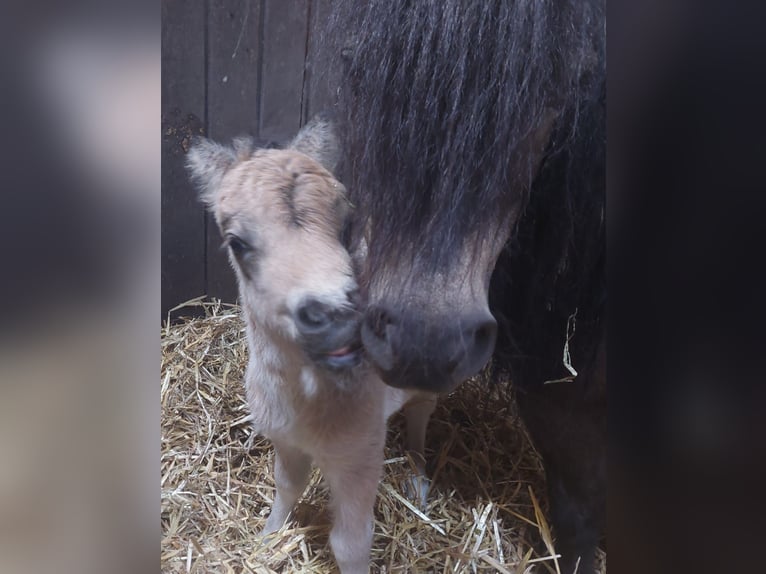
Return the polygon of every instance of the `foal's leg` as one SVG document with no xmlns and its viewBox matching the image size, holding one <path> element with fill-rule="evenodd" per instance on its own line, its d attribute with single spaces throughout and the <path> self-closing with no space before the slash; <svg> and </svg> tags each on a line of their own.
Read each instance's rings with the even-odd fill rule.
<svg viewBox="0 0 766 574">
<path fill-rule="evenodd" d="M 430 484 L 426 475 L 425 442 L 427 425 L 436 405 L 437 395 L 429 393 L 424 393 L 416 396 L 403 407 L 407 428 L 407 448 L 414 463 L 416 473 L 411 479 L 411 485 L 413 492 L 409 493 L 410 497 L 415 499 L 419 504 L 421 508 L 425 508 Z"/>
<path fill-rule="evenodd" d="M 383 457 L 382 440 L 380 445 L 370 445 L 365 452 L 349 452 L 347 458 L 330 460 L 324 463 L 321 468 L 331 490 L 333 513 L 333 524 L 330 536 L 330 544 L 340 570 L 341 574 L 367 574 L 369 570 L 370 553 L 373 535 L 373 515 L 375 499 L 382 469 Z"/>
<path fill-rule="evenodd" d="M 275 449 L 275 472 L 276 494 L 273 506 L 263 531 L 263 535 L 268 535 L 278 530 L 285 522 L 290 512 L 307 485 L 310 476 L 311 458 L 303 452 L 284 444 L 274 443 Z"/>
</svg>

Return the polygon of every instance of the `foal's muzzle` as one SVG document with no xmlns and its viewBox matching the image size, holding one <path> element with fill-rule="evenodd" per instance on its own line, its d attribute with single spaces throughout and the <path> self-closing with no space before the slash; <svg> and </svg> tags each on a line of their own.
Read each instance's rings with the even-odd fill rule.
<svg viewBox="0 0 766 574">
<path fill-rule="evenodd" d="M 351 306 L 335 306 L 313 298 L 306 298 L 294 311 L 294 320 L 301 337 L 302 346 L 313 362 L 332 369 L 345 369 L 357 366 L 361 361 L 362 352 L 359 331 L 361 316 L 359 312 Z"/>
</svg>

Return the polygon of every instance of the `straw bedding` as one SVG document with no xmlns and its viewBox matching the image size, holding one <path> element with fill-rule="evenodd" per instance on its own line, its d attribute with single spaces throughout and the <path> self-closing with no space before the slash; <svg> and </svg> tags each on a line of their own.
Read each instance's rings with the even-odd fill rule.
<svg viewBox="0 0 766 574">
<path fill-rule="evenodd" d="M 328 492 L 317 469 L 287 525 L 269 543 L 260 542 L 258 537 L 274 498 L 273 452 L 268 441 L 252 433 L 242 383 L 247 354 L 244 329 L 236 307 L 195 301 L 205 316 L 163 327 L 161 381 L 162 426 L 161 467 L 162 573 L 301 572 L 323 574 L 337 571 L 327 542 L 331 518 L 327 510 Z M 410 466 L 403 449 L 401 415 L 395 415 L 390 424 L 384 475 L 378 492 L 371 572 L 498 572 L 502 573 L 557 572 L 555 552 L 545 517 L 544 479 L 541 465 L 515 412 L 479 376 L 441 399 L 429 425 L 427 441 L 428 471 L 433 480 L 425 512 L 413 506 L 404 494 Z M 606 572 L 603 554 L 600 569 Z"/>
</svg>

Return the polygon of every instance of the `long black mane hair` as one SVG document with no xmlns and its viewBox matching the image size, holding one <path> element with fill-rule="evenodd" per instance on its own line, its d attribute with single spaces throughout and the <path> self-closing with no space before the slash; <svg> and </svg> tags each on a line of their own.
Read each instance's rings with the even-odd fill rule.
<svg viewBox="0 0 766 574">
<path fill-rule="evenodd" d="M 569 109 L 555 131 L 524 210 L 506 247 L 498 260 L 491 282 L 490 305 L 500 325 L 493 365 L 496 374 L 506 371 L 524 387 L 564 378 L 571 374 L 564 365 L 563 349 L 568 337 L 569 362 L 587 384 L 605 331 L 607 294 L 606 275 L 606 83 L 603 75 L 589 98 L 581 102 L 577 130 L 571 135 L 571 117 L 575 112 Z M 586 384 L 581 390 L 593 395 L 601 395 L 606 389 L 592 389 Z M 556 140 L 566 140 L 568 145 L 558 146 Z"/>
<path fill-rule="evenodd" d="M 376 343 L 388 342 L 387 328 L 398 337 L 398 352 L 413 364 L 409 366 L 421 387 L 448 371 L 446 354 L 439 354 L 444 332 L 464 336 L 461 311 L 447 299 L 461 287 L 458 269 L 493 274 L 489 286 L 490 310 L 499 323 L 491 378 L 511 382 L 520 414 L 545 464 L 552 520 L 563 559 L 562 571 L 571 572 L 581 557 L 579 572 L 593 572 L 593 555 L 605 520 L 606 386 L 602 355 L 606 298 L 605 263 L 605 137 L 606 90 L 604 0 L 372 0 L 365 2 L 338 0 L 330 29 L 336 55 L 343 51 L 348 64 L 338 97 L 346 164 L 341 174 L 355 207 L 351 238 L 370 237 L 359 283 L 387 306 L 366 311 Z M 499 238 L 507 241 L 493 269 L 487 269 L 498 250 Z M 553 130 L 539 134 L 554 110 Z M 467 247 L 486 257 L 466 260 Z M 428 306 L 440 306 L 432 320 Z M 432 288 L 430 277 L 445 278 Z"/>
<path fill-rule="evenodd" d="M 345 53 L 346 69 L 339 95 L 339 111 L 347 156 L 343 171 L 356 211 L 357 237 L 366 229 L 375 240 L 369 247 L 366 270 L 372 274 L 395 253 L 397 258 L 408 257 L 422 271 L 446 270 L 469 236 L 479 245 L 492 231 L 489 224 L 494 218 L 507 227 L 522 210 L 533 174 L 533 159 L 524 152 L 530 138 L 551 110 L 567 114 L 568 125 L 559 130 L 558 146 L 566 147 L 569 134 L 576 133 L 581 102 L 588 98 L 604 66 L 604 0 L 520 0 L 465 2 L 457 0 L 341 0 L 335 3 L 328 35 L 334 54 Z"/>
</svg>

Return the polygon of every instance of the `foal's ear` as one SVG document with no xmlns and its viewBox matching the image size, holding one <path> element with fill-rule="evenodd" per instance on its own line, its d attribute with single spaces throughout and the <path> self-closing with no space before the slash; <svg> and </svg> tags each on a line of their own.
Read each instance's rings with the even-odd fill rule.
<svg viewBox="0 0 766 574">
<path fill-rule="evenodd" d="M 319 114 L 303 127 L 287 147 L 303 153 L 315 160 L 330 172 L 334 173 L 340 158 L 340 142 L 333 123 L 327 115 Z"/>
<path fill-rule="evenodd" d="M 202 137 L 197 137 L 194 141 L 187 155 L 186 167 L 191 171 L 191 178 L 198 188 L 199 195 L 203 202 L 210 206 L 214 205 L 218 188 L 225 173 L 243 156 L 251 153 L 251 144 L 244 138 L 235 140 L 233 147 L 224 146 Z"/>
</svg>

